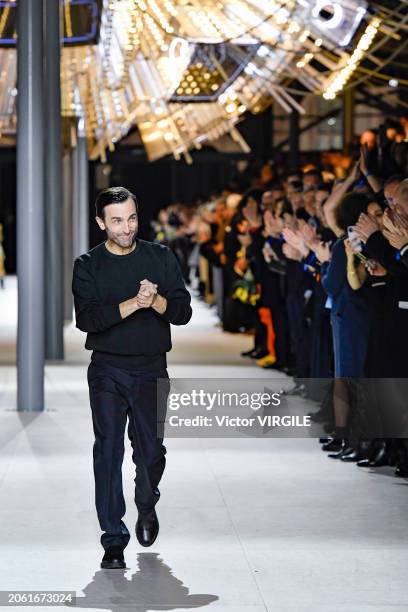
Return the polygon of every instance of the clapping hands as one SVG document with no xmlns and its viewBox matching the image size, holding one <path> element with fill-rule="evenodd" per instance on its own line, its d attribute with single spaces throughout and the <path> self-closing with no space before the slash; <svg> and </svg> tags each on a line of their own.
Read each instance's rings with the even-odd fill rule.
<svg viewBox="0 0 408 612">
<path fill-rule="evenodd" d="M 304 243 L 309 249 L 314 250 L 314 247 L 318 245 L 319 241 L 317 237 L 316 228 L 309 224 L 304 224 L 300 229 L 300 230 Z"/>
<path fill-rule="evenodd" d="M 362 213 L 354 227 L 355 232 L 360 240 L 364 243 L 366 243 L 369 237 L 374 233 L 380 229 L 379 223 L 376 218 L 368 214 Z"/>
<path fill-rule="evenodd" d="M 387 209 L 384 214 L 383 217 L 384 228 L 383 233 L 386 238 L 393 247 L 399 250 L 408 243 L 408 217 L 399 213 L 395 209 L 393 210 Z"/>
<path fill-rule="evenodd" d="M 139 308 L 147 308 L 152 305 L 154 300 L 157 293 L 157 289 L 158 285 L 146 279 L 145 279 L 140 282 L 140 288 L 138 293 L 136 297 L 137 304 Z"/>
<path fill-rule="evenodd" d="M 306 256 L 309 250 L 304 241 L 303 236 L 300 230 L 293 230 L 289 228 L 284 228 L 282 231 L 283 236 L 287 244 L 291 246 L 291 247 L 299 252 L 302 256 Z"/>
<path fill-rule="evenodd" d="M 301 261 L 302 257 L 302 253 L 290 244 L 291 243 L 285 242 L 282 247 L 282 251 L 287 258 L 293 260 L 297 261 Z"/>
</svg>

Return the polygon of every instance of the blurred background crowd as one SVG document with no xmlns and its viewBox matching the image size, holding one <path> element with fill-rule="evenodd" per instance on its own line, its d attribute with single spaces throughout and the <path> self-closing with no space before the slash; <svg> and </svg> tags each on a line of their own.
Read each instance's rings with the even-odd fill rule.
<svg viewBox="0 0 408 612">
<path fill-rule="evenodd" d="M 402 115 L 398 118 L 385 118 L 379 129 L 362 132 L 351 153 L 322 153 L 320 161 L 293 168 L 275 164 L 273 160 L 241 162 L 234 180 L 207 200 L 188 205 L 178 202 L 162 209 L 151 224 L 150 239 L 169 245 L 177 256 L 186 282 L 192 291 L 217 312 L 220 327 L 226 332 L 248 334 L 248 349 L 242 355 L 266 370 L 273 369 L 293 378 L 294 386 L 286 393 L 317 401 L 320 409 L 310 414 L 313 420 L 322 424 L 327 435 L 319 440 L 330 458 L 370 467 L 394 465 L 396 475 L 408 477 L 408 443 L 394 432 L 403 431 L 408 363 L 404 355 L 408 342 L 408 116 Z"/>
</svg>

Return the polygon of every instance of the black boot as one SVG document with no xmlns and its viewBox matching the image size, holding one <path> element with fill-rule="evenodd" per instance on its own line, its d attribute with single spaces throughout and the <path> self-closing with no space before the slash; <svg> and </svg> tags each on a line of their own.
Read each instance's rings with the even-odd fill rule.
<svg viewBox="0 0 408 612">
<path fill-rule="evenodd" d="M 123 548 L 118 545 L 107 547 L 100 566 L 104 569 L 126 569 L 126 564 L 124 558 L 123 552 Z"/>
</svg>

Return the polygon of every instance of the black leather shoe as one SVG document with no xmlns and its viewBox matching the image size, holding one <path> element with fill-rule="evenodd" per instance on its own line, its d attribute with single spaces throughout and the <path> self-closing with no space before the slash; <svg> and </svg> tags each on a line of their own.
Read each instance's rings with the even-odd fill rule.
<svg viewBox="0 0 408 612">
<path fill-rule="evenodd" d="M 344 441 L 342 449 L 341 449 L 336 453 L 330 453 L 329 452 L 328 457 L 335 459 L 341 459 L 351 454 L 356 450 L 348 444 L 347 441 Z"/>
<path fill-rule="evenodd" d="M 346 462 L 357 462 L 364 459 L 365 457 L 366 456 L 359 451 L 354 449 L 351 453 L 344 454 L 340 457 L 341 461 Z"/>
<path fill-rule="evenodd" d="M 157 515 L 154 509 L 148 513 L 140 513 L 136 525 L 136 535 L 139 542 L 142 546 L 147 547 L 151 546 L 157 538 L 159 531 L 159 524 Z"/>
<path fill-rule="evenodd" d="M 327 435 L 328 436 L 321 436 L 319 439 L 319 443 L 321 444 L 325 444 L 331 441 L 332 439 L 331 437 Z"/>
<path fill-rule="evenodd" d="M 406 465 L 399 465 L 401 466 L 397 466 L 395 470 L 395 476 L 401 477 L 404 478 L 408 478 L 408 466 Z"/>
<path fill-rule="evenodd" d="M 253 348 L 254 349 L 249 349 L 251 350 L 241 352 L 241 356 L 244 357 L 252 357 L 253 353 L 257 350 Z"/>
<path fill-rule="evenodd" d="M 268 356 L 268 352 L 267 350 L 257 349 L 255 350 L 254 350 L 250 356 L 251 359 L 256 359 L 254 360 L 260 359 L 266 357 L 267 354 Z"/>
<path fill-rule="evenodd" d="M 342 462 L 357 462 L 370 457 L 370 454 L 372 449 L 372 445 L 371 441 L 365 440 L 359 440 L 356 449 L 351 453 L 346 454 L 341 457 Z"/>
<path fill-rule="evenodd" d="M 123 550 L 121 546 L 116 545 L 107 548 L 106 550 L 100 566 L 104 569 L 126 569 L 126 564 L 124 559 Z"/>
<path fill-rule="evenodd" d="M 369 457 L 357 462 L 357 467 L 380 467 L 389 465 L 389 461 L 387 449 L 384 443 L 380 448 L 378 448 L 376 453 L 374 454 L 371 453 Z"/>
<path fill-rule="evenodd" d="M 321 447 L 323 451 L 329 452 L 331 451 L 335 452 L 340 451 L 343 447 L 343 443 L 342 439 L 334 438 L 329 441 L 330 442 L 324 443 L 323 443 L 322 447 Z"/>
<path fill-rule="evenodd" d="M 269 365 L 261 366 L 264 369 L 272 369 L 280 371 L 284 372 L 283 371 L 283 366 L 281 363 L 277 362 Z"/>
</svg>

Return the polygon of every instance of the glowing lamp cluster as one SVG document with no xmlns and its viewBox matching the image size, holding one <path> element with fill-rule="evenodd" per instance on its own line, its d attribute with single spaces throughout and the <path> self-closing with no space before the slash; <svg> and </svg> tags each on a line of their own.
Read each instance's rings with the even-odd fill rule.
<svg viewBox="0 0 408 612">
<path fill-rule="evenodd" d="M 346 65 L 343 67 L 329 79 L 323 97 L 328 100 L 335 99 L 336 95 L 342 90 L 349 79 L 358 66 L 367 51 L 370 47 L 377 33 L 381 23 L 380 19 L 374 17 L 370 22 L 350 57 L 346 60 Z"/>
</svg>

